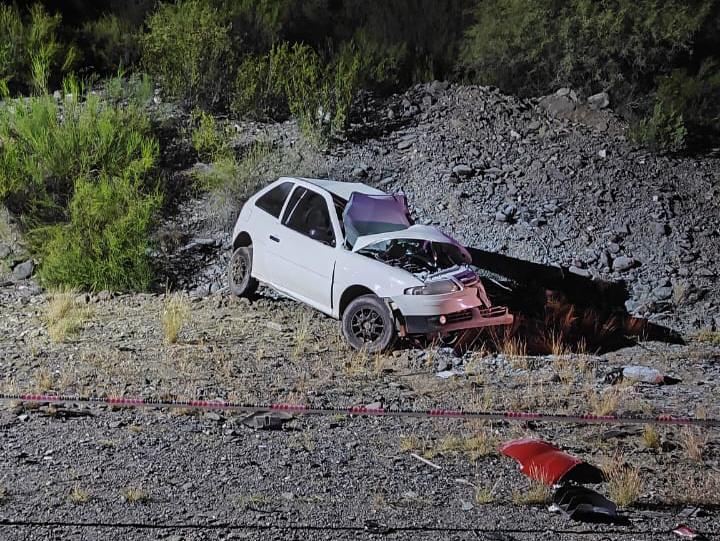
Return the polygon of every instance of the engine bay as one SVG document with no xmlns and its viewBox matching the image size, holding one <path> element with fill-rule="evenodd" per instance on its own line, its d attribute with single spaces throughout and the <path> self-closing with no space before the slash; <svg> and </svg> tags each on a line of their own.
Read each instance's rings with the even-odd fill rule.
<svg viewBox="0 0 720 541">
<path fill-rule="evenodd" d="M 452 244 L 419 239 L 389 239 L 370 245 L 361 249 L 356 253 L 369 257 L 386 264 L 403 269 L 423 280 L 434 274 L 462 265 L 466 262 L 462 253 L 458 247 Z"/>
</svg>

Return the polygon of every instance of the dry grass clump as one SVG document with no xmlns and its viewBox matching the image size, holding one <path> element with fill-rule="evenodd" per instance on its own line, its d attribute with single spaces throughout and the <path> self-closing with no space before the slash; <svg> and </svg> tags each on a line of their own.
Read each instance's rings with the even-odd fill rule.
<svg viewBox="0 0 720 541">
<path fill-rule="evenodd" d="M 41 368 L 36 371 L 34 375 L 34 390 L 39 393 L 44 393 L 54 388 L 54 378 L 52 374 L 49 370 L 45 368 Z"/>
<path fill-rule="evenodd" d="M 643 444 L 646 448 L 651 449 L 658 449 L 660 446 L 660 436 L 658 430 L 653 424 L 645 425 L 642 435 Z"/>
<path fill-rule="evenodd" d="M 162 315 L 162 324 L 163 332 L 166 343 L 170 344 L 174 344 L 178 341 L 179 335 L 182 329 L 189 320 L 190 316 L 190 306 L 187 297 L 179 293 L 169 294 L 165 299 Z"/>
<path fill-rule="evenodd" d="M 69 494 L 69 498 L 72 503 L 77 504 L 83 504 L 90 500 L 90 496 L 87 491 L 76 485 L 72 489 Z"/>
<path fill-rule="evenodd" d="M 425 450 L 424 454 L 425 458 L 431 458 L 439 454 L 457 454 L 462 453 L 466 455 L 471 461 L 475 461 L 482 457 L 496 453 L 497 440 L 487 431 L 480 431 L 470 436 L 464 437 L 453 435 L 445 437 L 435 446 Z"/>
<path fill-rule="evenodd" d="M 602 468 L 608 481 L 607 488 L 610 499 L 622 507 L 627 507 L 633 505 L 641 495 L 643 487 L 643 482 L 640 473 L 638 469 L 628 465 L 618 456 L 605 461 Z"/>
<path fill-rule="evenodd" d="M 122 490 L 121 495 L 124 501 L 132 504 L 139 503 L 147 503 L 150 499 L 149 494 L 145 491 L 139 488 L 128 487 Z"/>
<path fill-rule="evenodd" d="M 537 479 L 547 479 L 547 473 L 537 468 L 531 468 L 527 475 L 531 478 L 531 483 L 528 489 L 524 491 L 517 490 L 513 491 L 512 500 L 516 505 L 542 505 L 548 503 L 551 498 L 551 488 Z"/>
<path fill-rule="evenodd" d="M 698 332 L 695 336 L 696 340 L 700 342 L 718 346 L 720 343 L 720 331 L 712 331 L 709 329 L 703 329 Z"/>
<path fill-rule="evenodd" d="M 589 387 L 586 393 L 586 401 L 589 411 L 594 414 L 600 416 L 613 414 L 617 411 L 620 403 L 620 390 L 616 387 L 612 387 L 601 392 L 599 392 L 593 387 Z"/>
<path fill-rule="evenodd" d="M 89 310 L 78 301 L 78 290 L 74 288 L 70 288 L 62 286 L 49 291 L 48 298 L 48 303 L 45 314 L 45 318 L 48 328 L 48 333 L 52 341 L 58 343 L 64 342 L 68 337 L 76 334 L 90 315 Z"/>
<path fill-rule="evenodd" d="M 400 450 L 403 452 L 408 452 L 419 451 L 424 448 L 424 444 L 417 436 L 411 435 L 401 437 L 400 442 Z"/>
<path fill-rule="evenodd" d="M 301 318 L 295 329 L 294 338 L 294 343 L 291 355 L 291 359 L 295 362 L 299 361 L 305 353 L 306 347 L 311 336 L 310 329 L 310 315 L 306 312 Z"/>
<path fill-rule="evenodd" d="M 707 436 L 696 429 L 691 427 L 683 427 L 680 433 L 680 443 L 689 459 L 698 463 L 703 463 L 703 456 L 705 447 L 707 443 Z"/>
<path fill-rule="evenodd" d="M 492 489 L 487 487 L 477 487 L 475 491 L 474 500 L 477 505 L 487 505 L 494 502 L 494 498 L 492 493 Z"/>
<path fill-rule="evenodd" d="M 530 368 L 530 364 L 527 355 L 527 347 L 526 342 L 518 337 L 508 337 L 510 338 L 505 338 L 501 344 L 500 350 L 514 369 L 519 369 L 526 370 Z"/>
</svg>

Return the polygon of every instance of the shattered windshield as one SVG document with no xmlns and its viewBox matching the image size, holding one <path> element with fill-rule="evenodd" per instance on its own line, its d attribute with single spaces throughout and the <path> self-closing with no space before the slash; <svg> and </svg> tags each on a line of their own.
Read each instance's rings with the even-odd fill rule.
<svg viewBox="0 0 720 541">
<path fill-rule="evenodd" d="M 465 263 L 465 258 L 459 247 L 453 244 L 419 239 L 389 239 L 361 248 L 357 253 L 370 257 L 387 264 L 404 269 L 414 274 L 427 275 Z"/>
<path fill-rule="evenodd" d="M 363 236 L 407 229 L 411 224 L 409 213 L 404 195 L 372 195 L 354 192 L 343 212 L 343 222 L 345 230 L 347 243 L 351 248 L 359 236 Z"/>
</svg>

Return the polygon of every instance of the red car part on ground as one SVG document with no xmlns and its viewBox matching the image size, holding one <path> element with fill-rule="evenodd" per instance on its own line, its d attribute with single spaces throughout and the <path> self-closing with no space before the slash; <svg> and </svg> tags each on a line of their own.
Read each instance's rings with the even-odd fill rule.
<svg viewBox="0 0 720 541">
<path fill-rule="evenodd" d="M 599 483 L 605 481 L 605 476 L 600 469 L 585 462 L 581 459 L 564 452 L 547 442 L 535 439 L 526 438 L 507 442 L 500 447 L 500 451 L 505 455 L 515 459 L 519 462 L 521 472 L 533 479 L 551 486 L 566 481 L 573 481 L 579 483 Z"/>
</svg>

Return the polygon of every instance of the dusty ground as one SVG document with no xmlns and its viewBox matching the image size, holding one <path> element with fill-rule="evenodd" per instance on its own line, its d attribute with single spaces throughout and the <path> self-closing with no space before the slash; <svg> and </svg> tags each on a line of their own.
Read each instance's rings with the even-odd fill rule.
<svg viewBox="0 0 720 541">
<path fill-rule="evenodd" d="M 180 411 L 61 407 L 30 408 L 5 403 L 0 413 L 0 538 L 5 539 L 268 539 L 412 538 L 429 539 L 670 539 L 673 526 L 681 521 L 709 534 L 720 531 L 720 439 L 717 432 L 659 427 L 657 442 L 640 427 L 576 426 L 350 417 L 296 418 L 279 431 L 254 431 L 236 415 Z M 0 289 L 0 365 L 5 393 L 20 390 L 175 398 L 221 398 L 248 402 L 280 400 L 335 407 L 375 403 L 406 408 L 449 407 L 577 412 L 660 413 L 720 416 L 718 366 L 720 348 L 698 340 L 682 346 L 651 342 L 602 355 L 580 354 L 523 358 L 510 350 L 497 354 L 491 342 L 462 358 L 467 375 L 445 380 L 434 375 L 438 366 L 453 362 L 450 356 L 434 347 L 425 351 L 403 346 L 391 354 L 369 358 L 346 350 L 336 322 L 289 300 L 261 296 L 252 303 L 217 294 L 187 302 L 190 310 L 177 344 L 165 344 L 161 319 L 166 300 L 160 295 L 119 296 L 104 300 L 82 296 L 63 314 L 78 330 L 48 324 L 50 309 L 46 296 L 34 287 L 10 286 Z M 595 464 L 625 463 L 638 471 L 642 481 L 637 501 L 623 508 L 631 526 L 596 526 L 574 523 L 526 500 L 544 496 L 518 470 L 515 462 L 496 453 L 497 443 L 525 435 L 544 438 Z M 683 380 L 678 385 L 606 384 L 603 377 L 612 368 L 630 363 L 652 366 Z M 410 456 L 414 451 L 441 467 L 437 470 Z M 610 485 L 595 488 L 613 496 Z"/>
</svg>

